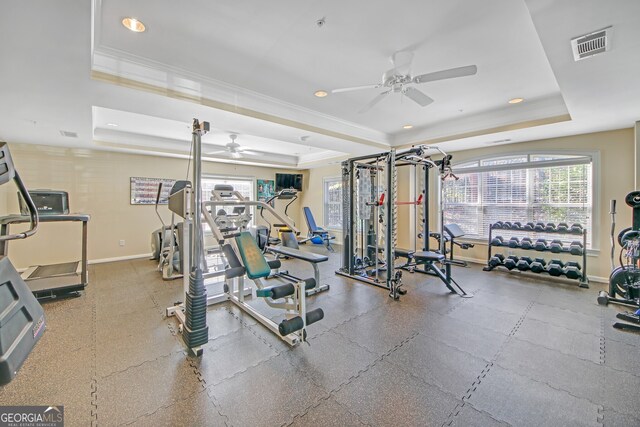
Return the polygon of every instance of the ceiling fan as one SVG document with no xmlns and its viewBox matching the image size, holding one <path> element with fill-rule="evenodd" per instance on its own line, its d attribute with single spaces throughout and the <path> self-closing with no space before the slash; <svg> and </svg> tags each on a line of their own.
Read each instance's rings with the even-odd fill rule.
<svg viewBox="0 0 640 427">
<path fill-rule="evenodd" d="M 411 85 L 453 78 L 475 75 L 477 72 L 477 65 L 471 65 L 443 70 L 414 76 L 411 75 L 411 66 L 414 54 L 410 51 L 400 51 L 393 54 L 390 60 L 394 67 L 383 74 L 381 83 L 368 85 L 335 89 L 330 92 L 337 93 L 368 89 L 375 89 L 384 88 L 385 90 L 379 94 L 358 112 L 363 113 L 370 109 L 391 93 L 400 93 L 423 107 L 433 103 L 433 99 Z"/>
<path fill-rule="evenodd" d="M 229 156 L 235 159 L 242 158 L 243 154 L 254 155 L 258 155 L 259 153 L 245 149 L 236 142 L 238 135 L 236 134 L 230 134 L 229 136 L 231 140 L 230 142 L 226 144 L 225 149 L 206 153 L 208 155 L 224 155 Z"/>
</svg>

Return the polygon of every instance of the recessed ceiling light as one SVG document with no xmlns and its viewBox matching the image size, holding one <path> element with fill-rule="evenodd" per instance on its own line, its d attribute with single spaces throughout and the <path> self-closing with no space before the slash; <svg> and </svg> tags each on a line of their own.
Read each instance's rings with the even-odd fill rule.
<svg viewBox="0 0 640 427">
<path fill-rule="evenodd" d="M 508 101 L 509 104 L 516 104 L 520 103 L 524 101 L 524 98 L 513 98 Z"/>
<path fill-rule="evenodd" d="M 120 125 L 113 123 L 108 123 L 105 125 L 113 127 L 117 127 Z"/>
<path fill-rule="evenodd" d="M 315 96 L 320 98 L 325 97 L 329 94 L 325 91 L 323 90 L 319 90 L 314 93 Z"/>
<path fill-rule="evenodd" d="M 403 129 L 412 129 L 413 127 L 413 125 L 407 124 L 403 126 Z"/>
<path fill-rule="evenodd" d="M 144 32 L 146 28 L 144 24 L 140 21 L 135 18 L 129 17 L 127 17 L 122 20 L 122 25 L 126 28 L 134 32 Z"/>
</svg>

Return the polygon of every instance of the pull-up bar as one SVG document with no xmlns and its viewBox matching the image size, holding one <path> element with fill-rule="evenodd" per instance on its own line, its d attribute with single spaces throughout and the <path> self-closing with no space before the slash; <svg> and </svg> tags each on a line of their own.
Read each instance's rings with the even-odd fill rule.
<svg viewBox="0 0 640 427">
<path fill-rule="evenodd" d="M 422 203 L 423 199 L 423 194 L 419 194 L 419 195 L 416 201 L 396 201 L 395 205 L 419 205 Z M 384 205 L 385 193 L 381 193 L 379 200 L 380 201 L 367 203 L 368 206 L 380 206 Z"/>
</svg>

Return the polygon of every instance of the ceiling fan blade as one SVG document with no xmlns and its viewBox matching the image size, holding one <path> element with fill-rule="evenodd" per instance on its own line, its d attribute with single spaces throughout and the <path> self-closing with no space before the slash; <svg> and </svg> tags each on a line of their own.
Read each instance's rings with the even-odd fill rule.
<svg viewBox="0 0 640 427">
<path fill-rule="evenodd" d="M 434 102 L 434 100 L 422 92 L 412 87 L 409 87 L 403 90 L 403 94 L 421 106 L 424 107 Z"/>
<path fill-rule="evenodd" d="M 259 155 L 262 153 L 254 152 L 256 151 L 246 150 L 240 150 L 239 152 L 244 155 L 244 154 L 253 155 Z"/>
<path fill-rule="evenodd" d="M 369 110 L 387 96 L 391 91 L 392 90 L 388 90 L 384 92 L 383 92 L 378 95 L 364 107 L 360 110 L 359 109 L 358 113 L 361 114 L 368 111 Z"/>
<path fill-rule="evenodd" d="M 477 65 L 470 65 L 468 66 L 459 67 L 415 76 L 412 80 L 415 83 L 422 83 L 440 80 L 467 76 L 471 75 L 475 75 L 477 72 Z"/>
<path fill-rule="evenodd" d="M 368 89 L 373 89 L 382 87 L 382 84 L 375 84 L 371 85 L 367 85 L 352 87 L 343 88 L 335 89 L 331 90 L 332 93 L 338 93 Z"/>
<path fill-rule="evenodd" d="M 227 150 L 220 150 L 211 152 L 204 153 L 207 155 L 215 155 L 225 153 L 227 153 Z"/>
</svg>

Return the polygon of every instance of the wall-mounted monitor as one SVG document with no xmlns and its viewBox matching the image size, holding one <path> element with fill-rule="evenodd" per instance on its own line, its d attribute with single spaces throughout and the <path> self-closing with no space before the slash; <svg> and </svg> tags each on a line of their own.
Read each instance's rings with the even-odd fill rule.
<svg viewBox="0 0 640 427">
<path fill-rule="evenodd" d="M 284 189 L 288 189 L 292 188 L 298 191 L 302 191 L 303 174 L 281 174 L 277 173 L 275 181 L 276 183 L 276 193 Z"/>
</svg>

